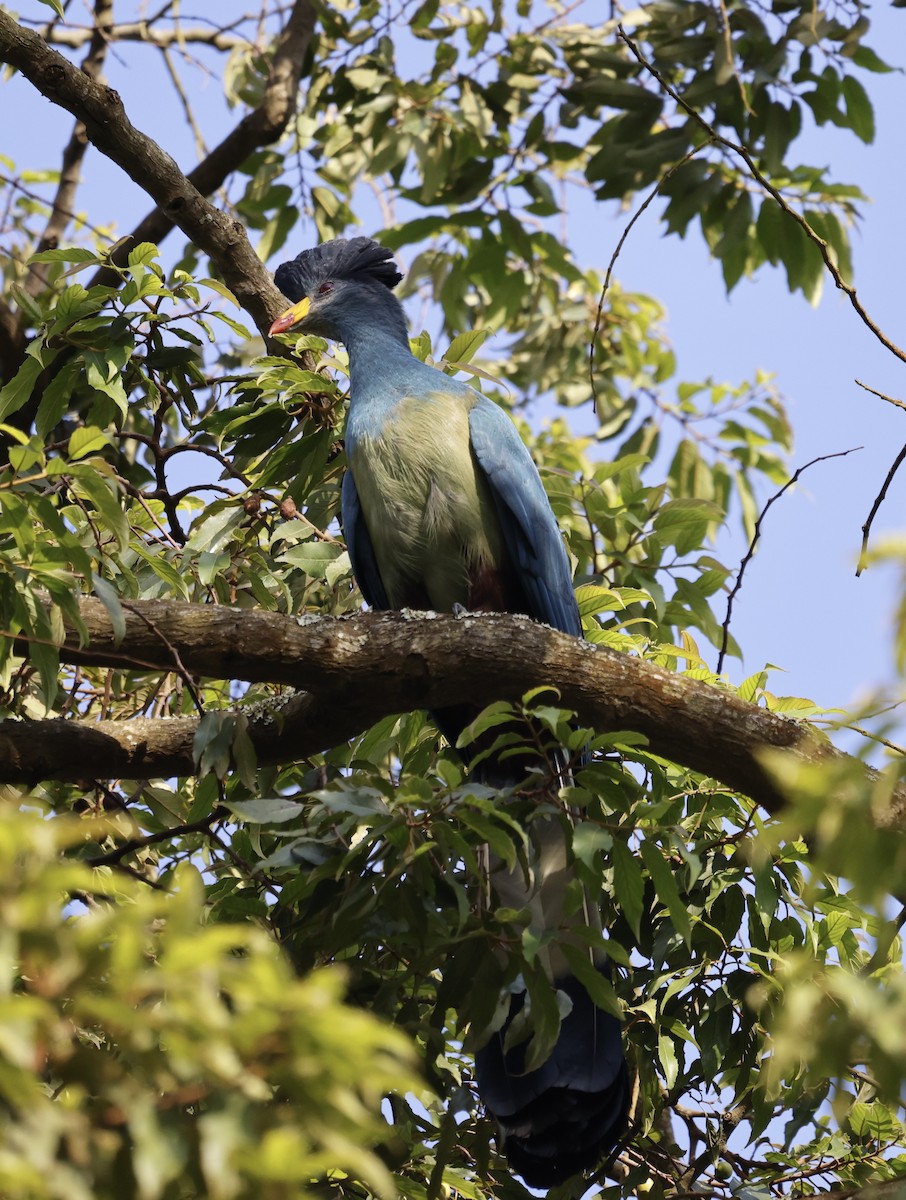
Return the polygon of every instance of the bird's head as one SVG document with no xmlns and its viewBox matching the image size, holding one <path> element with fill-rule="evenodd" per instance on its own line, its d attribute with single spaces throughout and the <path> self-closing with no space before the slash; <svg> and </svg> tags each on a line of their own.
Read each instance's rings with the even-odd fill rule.
<svg viewBox="0 0 906 1200">
<path fill-rule="evenodd" d="M 293 304 L 273 322 L 268 333 L 272 336 L 292 329 L 344 341 L 343 332 L 354 312 L 362 306 L 387 297 L 387 290 L 395 287 L 402 277 L 392 259 L 392 251 L 365 237 L 358 237 L 350 240 L 336 239 L 304 251 L 294 259 L 280 265 L 275 272 L 275 284 Z"/>
</svg>

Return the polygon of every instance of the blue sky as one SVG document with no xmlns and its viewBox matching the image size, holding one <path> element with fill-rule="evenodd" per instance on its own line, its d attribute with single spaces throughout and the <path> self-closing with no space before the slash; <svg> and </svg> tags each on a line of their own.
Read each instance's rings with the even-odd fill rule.
<svg viewBox="0 0 906 1200">
<path fill-rule="evenodd" d="M 632 234 L 618 264 L 623 286 L 658 296 L 668 308 L 667 330 L 676 352 L 681 378 L 751 379 L 757 367 L 772 371 L 787 400 L 795 434 L 795 466 L 819 456 L 863 445 L 861 452 L 815 466 L 769 511 L 758 555 L 748 570 L 734 609 L 733 629 L 744 650 L 747 674 L 770 661 L 786 671 L 772 680 L 773 691 L 810 697 L 830 707 L 855 702 L 877 683 L 896 687 L 892 633 L 894 612 L 903 590 L 900 568 L 877 565 L 855 578 L 862 524 L 898 450 L 906 441 L 906 414 L 857 387 L 855 377 L 886 394 L 906 399 L 904 365 L 878 343 L 830 281 L 816 310 L 788 291 L 781 271 L 764 268 L 754 280 L 742 280 L 728 300 L 719 272 L 698 235 L 684 241 L 663 237 L 646 213 L 647 228 Z M 855 282 L 865 308 L 895 342 L 906 347 L 906 226 L 904 222 L 906 77 L 899 71 L 886 75 L 862 76 L 876 109 L 877 135 L 872 147 L 827 125 L 805 135 L 795 146 L 797 161 L 830 166 L 836 180 L 857 183 L 873 202 L 863 207 L 863 222 L 854 235 Z M 906 12 L 880 2 L 869 6 L 872 28 L 868 41 L 890 65 L 906 66 Z M 873 541 L 904 530 L 905 467 L 875 521 Z"/>
<path fill-rule="evenodd" d="M 817 310 L 788 292 L 782 273 L 767 267 L 726 297 L 720 273 L 697 232 L 684 239 L 663 236 L 654 204 L 636 225 L 618 261 L 617 274 L 625 290 L 651 293 L 667 305 L 666 332 L 677 352 L 679 379 L 738 382 L 753 378 L 757 368 L 772 371 L 787 402 L 796 434 L 794 464 L 861 445 L 861 452 L 816 465 L 768 514 L 761 546 L 735 604 L 733 630 L 745 653 L 744 665 L 728 660 L 730 676 L 737 680 L 771 662 L 785 670 L 772 679 L 772 691 L 810 697 L 829 707 L 856 703 L 880 685 L 897 690 L 892 637 L 893 616 L 903 590 L 900 567 L 873 566 L 857 580 L 854 573 L 863 522 L 898 449 L 906 442 L 906 414 L 861 390 L 854 378 L 890 395 L 905 396 L 902 364 L 880 346 L 830 283 Z M 906 75 L 899 71 L 885 76 L 862 76 L 876 107 L 877 138 L 870 148 L 830 126 L 808 132 L 795 146 L 797 161 L 829 166 L 835 180 L 857 183 L 873 199 L 854 238 L 856 283 L 865 306 L 893 340 L 906 345 L 906 233 L 904 229 Z M 156 52 L 131 48 L 108 57 L 108 74 L 134 124 L 157 139 L 188 170 L 196 155 L 171 89 L 150 88 L 140 64 Z M 5 122 L 0 152 L 11 156 L 19 169 L 55 166 L 72 120 L 17 78 L 4 87 L 4 111 L 23 118 Z M 115 222 L 122 234 L 150 207 L 146 196 L 93 149 L 86 164 L 87 183 L 79 200 L 96 223 Z M 579 263 L 604 271 L 628 218 L 611 207 L 578 207 L 569 223 Z M 885 3 L 870 4 L 871 45 L 893 66 L 906 66 L 906 13 Z M 211 143 L 238 117 L 224 112 L 219 80 L 195 74 L 193 101 Z M 874 541 L 903 529 L 906 467 L 875 522 Z M 738 564 L 746 546 L 731 532 L 717 550 L 727 565 Z M 48 10 L 34 0 L 19 5 L 22 15 L 43 18 Z"/>
</svg>

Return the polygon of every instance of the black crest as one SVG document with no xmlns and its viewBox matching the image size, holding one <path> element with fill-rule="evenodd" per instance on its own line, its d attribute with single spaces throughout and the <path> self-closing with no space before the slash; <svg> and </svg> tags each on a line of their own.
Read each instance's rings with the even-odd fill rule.
<svg viewBox="0 0 906 1200">
<path fill-rule="evenodd" d="M 294 302 L 313 293 L 318 283 L 335 278 L 373 280 L 392 290 L 403 278 L 393 261 L 392 251 L 365 237 L 338 239 L 324 243 L 300 253 L 295 259 L 280 265 L 275 272 L 275 283 L 282 293 Z"/>
</svg>

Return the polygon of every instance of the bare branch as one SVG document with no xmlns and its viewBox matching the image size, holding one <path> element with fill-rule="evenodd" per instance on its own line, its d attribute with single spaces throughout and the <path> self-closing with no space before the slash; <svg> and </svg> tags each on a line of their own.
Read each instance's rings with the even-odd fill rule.
<svg viewBox="0 0 906 1200">
<path fill-rule="evenodd" d="M 723 146 L 742 159 L 753 179 L 771 196 L 781 209 L 801 227 L 807 236 L 817 247 L 827 270 L 838 289 L 845 293 L 863 323 L 889 351 L 902 361 L 906 363 L 906 352 L 889 338 L 874 321 L 861 303 L 855 287 L 846 281 L 833 258 L 828 242 L 817 233 L 804 216 L 795 210 L 781 193 L 758 168 L 746 147 L 723 136 L 667 82 L 657 69 L 643 55 L 635 43 L 625 31 L 622 25 L 618 25 L 617 30 L 619 36 L 642 67 L 650 73 L 664 91 L 698 124 L 711 140 Z"/>
<path fill-rule="evenodd" d="M 770 508 L 790 487 L 794 485 L 805 471 L 817 463 L 850 454 L 862 447 L 858 447 L 845 451 L 819 456 L 798 468 L 786 483 L 774 494 L 769 498 L 756 520 L 750 544 L 741 562 L 734 585 L 728 596 L 726 612 L 722 627 L 722 639 L 716 667 L 717 675 L 722 672 L 728 644 L 729 630 L 735 598 L 741 588 L 745 571 L 754 554 L 760 537 L 762 524 Z"/>
<path fill-rule="evenodd" d="M 107 27 L 106 34 L 108 42 L 140 42 L 162 49 L 191 43 L 207 45 L 221 51 L 227 51 L 250 44 L 248 37 L 218 28 L 172 26 L 160 27 L 148 21 L 115 23 Z M 93 38 L 94 31 L 88 27 L 62 27 L 55 25 L 42 31 L 45 40 L 50 44 L 77 49 Z"/>
<path fill-rule="evenodd" d="M 901 409 L 906 410 L 906 402 L 905 402 L 873 388 L 858 379 L 853 380 L 859 386 L 870 393 Z"/>
<path fill-rule="evenodd" d="M 602 731 L 632 731 L 644 734 L 653 753 L 707 774 L 776 812 L 785 800 L 760 758 L 766 748 L 789 750 L 799 761 L 857 762 L 818 737 L 810 727 L 744 701 L 730 692 L 600 646 L 592 646 L 524 618 L 497 614 L 454 616 L 406 612 L 295 619 L 278 614 L 164 601 L 131 601 L 123 613 L 126 635 L 118 642 L 105 606 L 94 598 L 83 598 L 80 611 L 90 639 L 84 647 L 73 632 L 60 650 L 67 663 L 171 670 L 175 649 L 183 669 L 195 675 L 291 685 L 302 691 L 276 713 L 250 709 L 250 736 L 262 762 L 292 761 L 345 741 L 390 713 L 461 703 L 487 704 L 502 698 L 516 699 L 532 688 L 551 684 L 581 721 Z M 168 720 L 0 722 L 0 782 L 107 777 L 148 778 L 191 772 L 194 717 Z M 886 826 L 906 826 L 906 794 L 896 793 L 889 809 L 876 819 Z"/>
<path fill-rule="evenodd" d="M 906 445 L 904 445 L 894 460 L 889 470 L 882 486 L 872 505 L 870 512 L 862 527 L 862 542 L 856 572 L 857 578 L 861 575 L 867 564 L 868 554 L 868 546 L 872 524 L 877 513 L 887 494 L 889 487 L 906 456 Z"/>
<path fill-rule="evenodd" d="M 283 133 L 294 110 L 302 69 L 314 29 L 315 15 L 312 0 L 296 0 L 285 27 L 275 43 L 269 76 L 260 105 L 245 116 L 239 123 L 187 176 L 187 182 L 203 196 L 211 196 L 239 166 L 256 150 L 277 140 Z M 111 260 L 121 267 L 126 261 L 133 246 L 142 242 L 160 243 L 176 225 L 188 232 L 182 222 L 159 206 L 147 214 L 115 251 Z M 93 276 L 89 285 L 117 286 L 121 281 L 116 272 L 102 269 Z M 222 270 L 224 264 L 212 255 Z M 259 329 L 264 333 L 264 326 L 258 321 Z"/>
<path fill-rule="evenodd" d="M 886 497 L 889 486 L 906 457 L 906 444 L 896 457 L 888 472 L 884 482 L 872 505 L 870 512 L 862 527 L 862 540 L 859 559 L 856 571 L 856 577 L 860 576 L 868 564 L 868 547 L 872 525 L 875 517 Z M 875 389 L 855 378 L 856 385 L 896 407 L 906 410 L 906 405 L 903 401 Z"/>
<path fill-rule="evenodd" d="M 60 176 L 50 215 L 43 234 L 38 243 L 37 251 L 41 252 L 56 247 L 67 228 L 75 205 L 75 198 L 80 180 L 81 167 L 89 142 L 84 123 L 77 119 L 69 140 L 63 151 Z M 81 70 L 92 82 L 100 79 L 106 54 L 107 44 L 106 32 L 114 14 L 112 0 L 96 0 L 94 12 L 95 23 L 88 51 L 81 65 Z M 48 267 L 44 263 L 31 265 L 24 287 L 30 295 L 35 296 L 46 286 Z"/>
<path fill-rule="evenodd" d="M 597 395 L 594 356 L 603 318 L 603 308 L 616 262 L 633 227 L 656 197 L 670 177 L 701 150 L 705 148 L 706 144 L 693 148 L 669 168 L 659 180 L 636 210 L 621 234 L 608 265 L 597 307 L 595 323 L 589 347 L 588 369 L 593 408 L 597 414 Z"/>
<path fill-rule="evenodd" d="M 65 719 L 55 719 L 33 722 L 0 721 L 0 781 L 33 783 L 50 780 L 76 781 L 101 778 L 149 779 L 191 775 L 196 769 L 192 748 L 200 721 L 195 717 L 137 718 L 122 721 L 104 720 L 94 722 Z M 284 763 L 306 755 L 306 743 L 322 748 L 341 739 L 330 730 L 333 725 L 341 734 L 346 727 L 333 721 L 330 713 L 314 712 L 311 697 L 295 695 L 267 710 L 249 715 L 248 733 L 261 765 Z M 353 736 L 356 730 L 351 728 L 347 736 Z"/>
<path fill-rule="evenodd" d="M 90 141 L 124 170 L 158 203 L 168 230 L 174 223 L 216 263 L 226 282 L 263 334 L 285 303 L 250 244 L 241 224 L 211 205 L 157 144 L 131 124 L 116 90 L 93 82 L 33 32 L 19 25 L 0 8 L 0 60 L 17 68 L 40 92 L 83 121 Z M 281 83 L 291 89 L 298 65 L 289 63 L 292 52 L 283 40 L 274 66 Z M 225 152 L 226 143 L 246 143 L 239 131 L 249 123 L 255 127 L 268 121 L 269 111 L 255 121 L 251 113 L 209 158 Z M 288 40 L 293 48 L 303 39 L 300 29 Z M 309 15 L 308 5 L 300 0 L 294 10 Z"/>
</svg>

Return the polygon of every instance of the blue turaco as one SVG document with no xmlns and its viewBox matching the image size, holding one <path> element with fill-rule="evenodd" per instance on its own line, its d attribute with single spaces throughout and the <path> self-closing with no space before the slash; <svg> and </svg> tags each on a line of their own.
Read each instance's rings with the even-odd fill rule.
<svg viewBox="0 0 906 1200">
<path fill-rule="evenodd" d="M 375 609 L 483 610 L 524 614 L 577 637 L 581 627 L 564 544 L 534 462 L 506 413 L 479 392 L 412 356 L 402 307 L 391 291 L 402 278 L 388 249 L 365 237 L 320 244 L 277 268 L 275 282 L 293 306 L 273 323 L 271 335 L 295 329 L 344 343 L 349 355 L 350 399 L 345 441 L 348 466 L 342 485 L 342 522 L 355 577 L 368 604 Z M 551 1055 L 538 1069 L 524 1071 L 525 1043 L 504 1050 L 503 1040 L 510 1021 L 524 1004 L 524 992 L 513 995 L 508 1023 L 476 1055 L 476 1079 L 480 1099 L 497 1121 L 500 1141 L 511 1165 L 531 1186 L 548 1187 L 592 1167 L 617 1144 L 626 1124 L 628 1085 L 619 1021 L 595 1006 L 553 941 L 549 941 L 545 966 L 558 989 L 571 1001 Z M 564 893 L 572 874 L 559 822 L 549 819 L 532 822 L 534 854 L 529 870 L 507 870 L 489 857 L 491 885 L 502 905 L 529 909 L 538 928 L 567 930 L 570 923 L 594 924 L 598 917 L 593 899 L 581 918 L 563 916 Z M 490 786 L 513 787 L 525 778 L 519 762 L 484 760 L 473 775 Z M 451 707 L 433 715 L 452 744 L 477 711 Z M 606 973 L 603 942 L 594 964 Z"/>
</svg>

